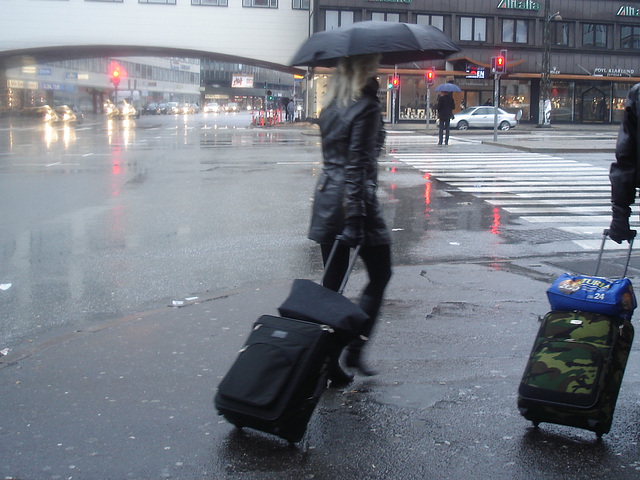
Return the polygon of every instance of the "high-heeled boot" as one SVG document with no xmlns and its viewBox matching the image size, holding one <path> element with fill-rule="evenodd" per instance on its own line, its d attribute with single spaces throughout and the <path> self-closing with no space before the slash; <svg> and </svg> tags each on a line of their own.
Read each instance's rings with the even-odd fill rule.
<svg viewBox="0 0 640 480">
<path fill-rule="evenodd" d="M 331 359 L 328 369 L 328 378 L 330 382 L 329 387 L 334 388 L 340 388 L 347 385 L 353 381 L 354 376 L 346 371 L 340 366 L 339 361 L 339 354 Z"/>
<path fill-rule="evenodd" d="M 381 306 L 381 300 L 367 295 L 363 295 L 358 304 L 363 311 L 369 316 L 369 321 L 366 322 L 360 334 L 359 338 L 350 343 L 346 348 L 345 365 L 350 368 L 356 369 L 361 374 L 365 376 L 372 376 L 377 374 L 377 371 L 369 367 L 363 362 L 362 355 L 362 351 L 372 332 Z"/>
</svg>

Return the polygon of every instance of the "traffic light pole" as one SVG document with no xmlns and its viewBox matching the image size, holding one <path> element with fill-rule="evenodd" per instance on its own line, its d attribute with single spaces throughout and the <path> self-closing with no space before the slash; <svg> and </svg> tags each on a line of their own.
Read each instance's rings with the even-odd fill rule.
<svg viewBox="0 0 640 480">
<path fill-rule="evenodd" d="M 495 74 L 494 79 L 494 130 L 493 139 L 495 143 L 497 140 L 498 118 L 499 96 L 499 92 L 500 74 Z"/>
<path fill-rule="evenodd" d="M 426 116 L 426 128 L 427 132 L 429 130 L 430 118 L 430 85 L 427 85 L 426 102 L 425 108 Z"/>
</svg>

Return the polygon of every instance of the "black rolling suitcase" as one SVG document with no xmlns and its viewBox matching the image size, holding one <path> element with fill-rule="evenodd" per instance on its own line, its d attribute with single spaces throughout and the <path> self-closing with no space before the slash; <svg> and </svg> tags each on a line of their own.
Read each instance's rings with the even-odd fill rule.
<svg viewBox="0 0 640 480">
<path fill-rule="evenodd" d="M 630 322 L 631 313 L 623 316 L 581 311 L 556 311 L 545 314 L 519 387 L 518 406 L 521 414 L 535 425 L 545 422 L 577 427 L 595 432 L 599 437 L 609 432 L 621 384 L 634 335 L 634 329 Z M 605 235 L 598 262 L 599 267 L 607 231 Z M 628 267 L 632 245 L 631 240 L 627 260 Z"/>
<path fill-rule="evenodd" d="M 362 311 L 339 293 L 331 291 L 323 292 L 320 285 L 305 284 L 302 289 L 294 289 L 285 303 L 291 307 L 283 309 L 293 318 L 300 315 L 301 319 L 263 315 L 256 321 L 246 342 L 235 361 L 219 385 L 214 401 L 217 411 L 238 428 L 247 427 L 276 435 L 292 443 L 301 441 L 314 409 L 327 386 L 329 361 L 339 354 L 345 343 L 357 335 L 357 331 L 349 333 L 345 325 L 359 330 L 361 322 L 369 318 Z M 355 262 L 357 248 L 340 291 L 342 291 Z M 305 298 L 310 295 L 317 295 L 325 300 L 319 303 L 317 298 Z M 327 319 L 325 311 L 331 311 L 331 316 Z M 336 327 L 326 323 L 336 323 Z"/>
<path fill-rule="evenodd" d="M 292 443 L 300 441 L 305 433 L 308 422 L 327 384 L 327 370 L 329 357 L 336 352 L 337 344 L 335 331 L 327 326 L 299 320 L 264 315 L 255 322 L 253 329 L 234 363 L 219 385 L 214 402 L 219 413 L 238 428 L 248 427 L 276 435 Z"/>
</svg>

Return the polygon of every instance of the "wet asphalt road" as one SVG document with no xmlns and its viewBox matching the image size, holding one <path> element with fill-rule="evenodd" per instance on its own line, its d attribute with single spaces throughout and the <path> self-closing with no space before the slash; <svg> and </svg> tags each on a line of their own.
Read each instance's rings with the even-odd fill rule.
<svg viewBox="0 0 640 480">
<path fill-rule="evenodd" d="M 537 328 L 537 317 L 549 308 L 544 294 L 549 282 L 569 264 L 594 261 L 592 252 L 580 252 L 565 238 L 543 243 L 496 242 L 494 210 L 471 196 L 450 195 L 444 186 L 397 162 L 382 167 L 380 195 L 394 236 L 395 271 L 369 358 L 381 375 L 358 379 L 346 389 L 326 392 L 303 441 L 295 447 L 253 431 L 238 432 L 215 415 L 211 403 L 215 388 L 247 334 L 248 324 L 263 313 L 272 313 L 287 293 L 291 278 L 319 275 L 318 251 L 304 239 L 318 158 L 317 138 L 294 130 L 205 132 L 167 123 L 171 119 L 142 119 L 134 132 L 98 126 L 76 132 L 76 145 L 83 131 L 96 138 L 84 145 L 92 151 L 61 148 L 51 155 L 46 148 L 15 141 L 11 145 L 32 152 L 19 163 L 13 154 L 1 157 L 4 201 L 20 195 L 34 180 L 42 186 L 26 191 L 44 195 L 20 216 L 7 207 L 2 214 L 15 221 L 13 246 L 2 243 L 12 277 L 10 309 L 42 309 L 37 318 L 57 318 L 56 306 L 63 311 L 57 324 L 9 332 L 13 357 L 0 364 L 0 398 L 8 413 L 0 424 L 0 474 L 10 478 L 201 479 L 527 479 L 636 479 L 640 473 L 640 387 L 638 347 L 633 348 L 611 433 L 599 442 L 591 432 L 547 425 L 534 430 L 515 409 L 516 388 Z M 500 216 L 502 231 L 528 229 L 517 218 Z M 358 269 L 346 294 L 355 296 L 365 278 Z M 470 144 L 457 151 L 498 151 L 497 147 Z M 22 297 L 22 279 L 42 284 Z M 29 302 L 37 291 L 51 312 Z M 86 304 L 82 316 L 63 318 L 79 304 Z M 164 308 L 175 300 L 191 304 L 182 308 Z M 59 294 L 46 298 L 49 287 Z"/>
<path fill-rule="evenodd" d="M 242 286 L 258 286 L 278 280 L 309 276 L 320 264 L 315 246 L 306 239 L 311 196 L 320 166 L 318 138 L 309 128 L 248 129 L 250 114 L 234 115 L 146 116 L 139 119 L 111 121 L 90 115 L 82 126 L 67 127 L 4 119 L 0 127 L 0 221 L 4 227 L 0 243 L 0 284 L 11 287 L 1 291 L 0 350 L 24 339 L 46 335 L 55 328 L 83 328 L 99 322 Z M 382 165 L 380 194 L 394 238 L 394 261 L 398 264 L 413 264 L 433 255 L 424 238 L 442 231 L 454 241 L 490 231 L 494 209 L 480 200 L 448 195 L 438 184 L 398 161 Z M 502 149 L 473 143 L 456 147 L 458 151 L 498 151 Z M 464 250 L 470 258 L 492 253 Z M 508 214 L 500 221 L 509 222 Z"/>
</svg>

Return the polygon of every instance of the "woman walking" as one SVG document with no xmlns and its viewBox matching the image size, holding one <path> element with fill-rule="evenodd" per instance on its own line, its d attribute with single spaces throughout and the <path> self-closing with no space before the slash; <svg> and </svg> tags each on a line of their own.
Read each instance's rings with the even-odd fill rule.
<svg viewBox="0 0 640 480">
<path fill-rule="evenodd" d="M 379 65 L 379 54 L 354 56 L 341 59 L 331 80 L 327 100 L 318 120 L 321 131 L 323 159 L 323 168 L 315 193 L 309 237 L 320 244 L 325 265 L 336 237 L 340 242 L 324 279 L 323 286 L 337 291 L 347 270 L 350 248 L 361 244 L 360 255 L 366 267 L 369 279 L 357 304 L 370 317 L 358 338 L 346 347 L 345 365 L 368 377 L 376 373 L 363 362 L 362 351 L 373 330 L 381 305 L 385 289 L 391 277 L 390 235 L 382 216 L 376 193 L 377 185 L 378 158 L 385 138 L 380 105 L 377 97 L 378 83 L 375 76 Z M 353 376 L 342 370 L 336 357 L 329 372 L 333 387 L 351 382 Z"/>
</svg>

